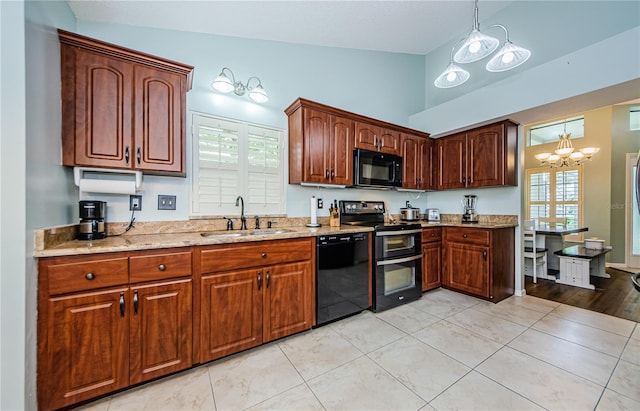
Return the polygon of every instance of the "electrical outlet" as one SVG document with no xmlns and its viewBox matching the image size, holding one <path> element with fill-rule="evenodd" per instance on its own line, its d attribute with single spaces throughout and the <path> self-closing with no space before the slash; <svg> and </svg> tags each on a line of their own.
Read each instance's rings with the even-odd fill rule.
<svg viewBox="0 0 640 411">
<path fill-rule="evenodd" d="M 130 211 L 141 211 L 142 209 L 142 196 L 140 195 L 130 195 Z"/>
<path fill-rule="evenodd" d="M 157 209 L 160 210 L 176 210 L 176 196 L 174 195 L 158 195 L 158 205 Z"/>
<path fill-rule="evenodd" d="M 320 198 L 318 198 L 317 201 L 317 207 L 318 209 L 322 209 L 323 207 L 323 200 Z"/>
</svg>

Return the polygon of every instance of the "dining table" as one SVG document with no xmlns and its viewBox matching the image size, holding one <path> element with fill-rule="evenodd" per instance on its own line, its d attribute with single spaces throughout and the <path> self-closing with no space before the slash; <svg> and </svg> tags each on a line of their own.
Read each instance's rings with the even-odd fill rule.
<svg viewBox="0 0 640 411">
<path fill-rule="evenodd" d="M 548 271 L 551 270 L 559 271 L 560 267 L 559 259 L 555 252 L 564 249 L 564 242 L 563 237 L 566 235 L 574 234 L 588 231 L 588 227 L 566 228 L 568 227 L 540 224 L 535 227 L 536 237 L 536 248 L 547 248 L 547 267 Z"/>
</svg>

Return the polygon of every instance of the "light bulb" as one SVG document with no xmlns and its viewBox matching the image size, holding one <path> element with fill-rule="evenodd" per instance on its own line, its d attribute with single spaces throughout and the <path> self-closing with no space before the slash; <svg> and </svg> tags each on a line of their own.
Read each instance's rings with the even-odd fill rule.
<svg viewBox="0 0 640 411">
<path fill-rule="evenodd" d="M 477 53 L 481 47 L 480 42 L 476 41 L 473 41 L 469 46 L 469 51 L 472 53 Z"/>
<path fill-rule="evenodd" d="M 502 61 L 504 64 L 508 64 L 512 62 L 514 58 L 514 54 L 511 52 L 506 52 L 502 57 Z"/>
<path fill-rule="evenodd" d="M 455 80 L 456 78 L 456 73 L 454 72 L 449 72 L 446 77 L 447 81 L 451 82 Z"/>
</svg>

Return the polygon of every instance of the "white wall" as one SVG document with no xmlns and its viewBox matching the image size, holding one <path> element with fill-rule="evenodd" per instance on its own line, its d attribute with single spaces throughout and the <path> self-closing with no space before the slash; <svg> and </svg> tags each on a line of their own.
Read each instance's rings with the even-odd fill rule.
<svg viewBox="0 0 640 411">
<path fill-rule="evenodd" d="M 25 195 L 25 108 L 24 15 L 24 6 L 22 0 L 12 2 L 0 2 L 0 58 L 2 62 L 0 71 L 0 252 L 0 410 L 20 410 L 25 408 L 25 304 Z"/>
</svg>

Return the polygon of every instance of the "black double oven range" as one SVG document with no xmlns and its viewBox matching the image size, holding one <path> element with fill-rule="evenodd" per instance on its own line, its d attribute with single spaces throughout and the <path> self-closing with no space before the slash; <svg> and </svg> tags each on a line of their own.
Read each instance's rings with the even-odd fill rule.
<svg viewBox="0 0 640 411">
<path fill-rule="evenodd" d="M 341 224 L 348 225 L 370 226 L 374 228 L 373 237 L 372 264 L 372 310 L 378 312 L 418 299 L 422 296 L 421 285 L 422 279 L 421 224 L 411 222 L 385 223 L 384 218 L 386 210 L 383 201 L 340 201 Z"/>
</svg>

